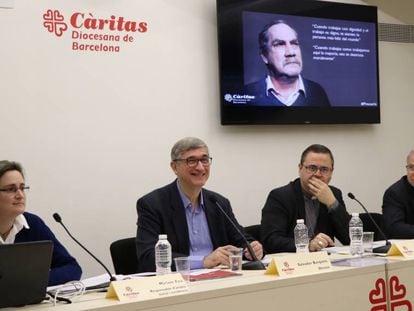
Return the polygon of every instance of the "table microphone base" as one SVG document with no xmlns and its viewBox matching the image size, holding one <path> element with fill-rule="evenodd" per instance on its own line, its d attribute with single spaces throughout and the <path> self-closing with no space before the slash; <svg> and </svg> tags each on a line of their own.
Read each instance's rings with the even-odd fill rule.
<svg viewBox="0 0 414 311">
<path fill-rule="evenodd" d="M 392 243 L 388 243 L 388 244 L 379 247 L 373 248 L 373 253 L 379 253 L 386 254 L 388 252 L 392 245 L 390 244 Z"/>
<path fill-rule="evenodd" d="M 242 270 L 265 270 L 266 268 L 262 262 L 258 260 L 256 261 L 250 261 L 243 264 L 242 265 Z"/>
</svg>

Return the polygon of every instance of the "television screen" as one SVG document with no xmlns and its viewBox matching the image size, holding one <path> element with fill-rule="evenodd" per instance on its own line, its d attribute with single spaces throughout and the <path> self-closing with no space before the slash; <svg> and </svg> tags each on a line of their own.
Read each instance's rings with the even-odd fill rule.
<svg viewBox="0 0 414 311">
<path fill-rule="evenodd" d="M 319 124 L 352 123 L 380 123 L 380 117 L 377 21 L 377 7 L 371 6 L 322 1 L 290 0 L 217 0 L 220 87 L 221 121 L 222 125 L 233 124 L 290 124 L 313 123 Z"/>
</svg>

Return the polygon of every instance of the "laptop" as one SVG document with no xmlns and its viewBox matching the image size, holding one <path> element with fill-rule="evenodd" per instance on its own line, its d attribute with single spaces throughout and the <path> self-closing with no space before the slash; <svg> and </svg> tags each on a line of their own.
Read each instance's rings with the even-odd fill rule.
<svg viewBox="0 0 414 311">
<path fill-rule="evenodd" d="M 29 242 L 10 244 L 0 244 L 0 308 L 5 307 L 15 307 L 38 303 L 45 299 L 53 248 L 52 241 L 36 241 L 34 242 Z"/>
</svg>

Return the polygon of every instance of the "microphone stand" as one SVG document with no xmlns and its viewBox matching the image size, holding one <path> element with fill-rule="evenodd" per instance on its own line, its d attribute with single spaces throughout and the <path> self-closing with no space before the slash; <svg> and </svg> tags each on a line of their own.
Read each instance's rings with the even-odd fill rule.
<svg viewBox="0 0 414 311">
<path fill-rule="evenodd" d="M 102 266 L 109 276 L 110 277 L 110 281 L 116 281 L 116 278 L 112 275 L 107 267 L 95 256 L 85 247 L 71 234 L 64 224 L 63 225 L 62 219 L 58 213 L 54 213 L 53 216 L 54 220 L 60 224 L 65 230 L 70 237 L 83 249 L 93 258 Z"/>
<path fill-rule="evenodd" d="M 247 249 L 253 260 L 243 264 L 242 266 L 242 270 L 265 270 L 266 268 L 262 262 L 257 258 L 250 244 L 244 235 L 230 217 L 224 210 L 217 200 L 212 197 L 210 197 L 211 202 L 215 204 L 220 210 L 222 213 L 237 231 L 244 241 L 246 245 Z"/>
<path fill-rule="evenodd" d="M 384 246 L 373 248 L 373 253 L 387 253 L 390 248 L 391 248 L 391 244 L 388 240 L 385 234 L 381 228 L 379 226 L 372 216 L 365 207 L 352 193 L 348 193 L 348 197 L 351 199 L 356 201 L 361 206 L 372 222 L 378 231 L 383 237 L 385 239 L 386 243 Z"/>
</svg>

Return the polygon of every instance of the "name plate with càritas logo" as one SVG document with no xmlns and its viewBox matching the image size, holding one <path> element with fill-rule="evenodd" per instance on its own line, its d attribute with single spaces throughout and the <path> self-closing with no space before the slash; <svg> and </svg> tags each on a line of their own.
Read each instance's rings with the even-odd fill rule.
<svg viewBox="0 0 414 311">
<path fill-rule="evenodd" d="M 330 271 L 332 268 L 330 260 L 326 251 L 320 252 L 300 253 L 290 254 L 279 256 L 273 257 L 264 274 L 270 274 L 282 276 L 291 276 L 312 274 L 321 272 Z"/>
<path fill-rule="evenodd" d="M 122 302 L 129 301 L 138 301 L 158 298 L 178 295 L 188 293 L 189 291 L 188 284 L 179 273 L 174 273 L 170 274 L 157 276 L 137 278 L 111 282 L 105 298 L 115 298 Z"/>
<path fill-rule="evenodd" d="M 401 241 L 393 241 L 392 245 L 387 254 L 387 256 L 402 256 L 408 258 L 414 258 L 414 240 L 403 240 Z"/>
</svg>

